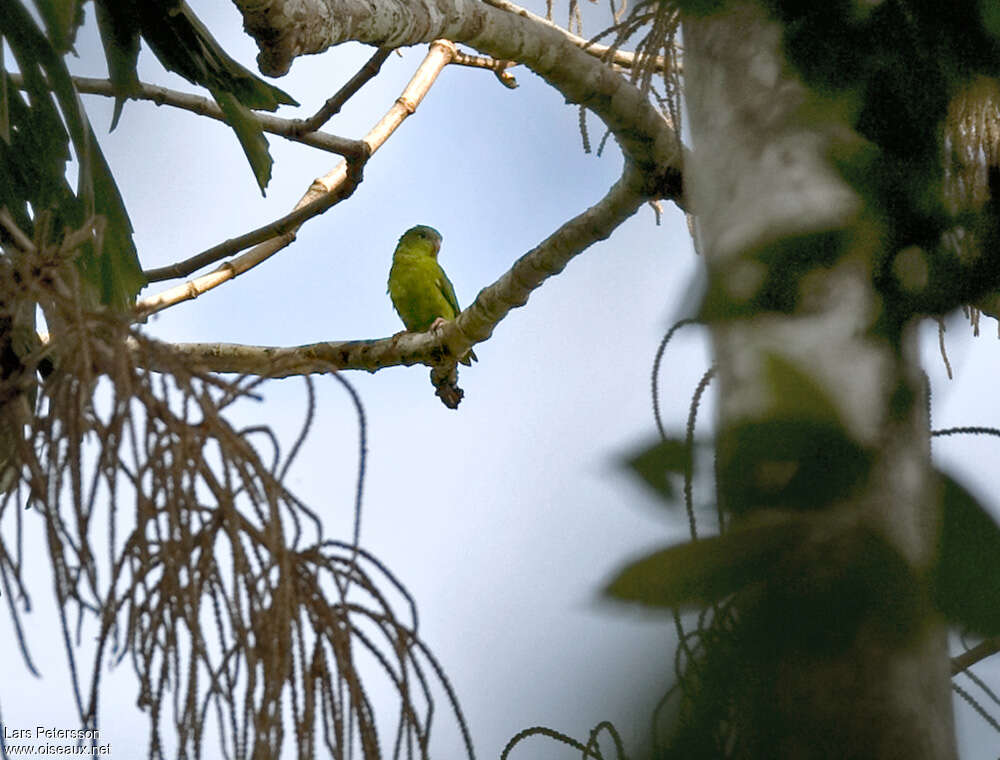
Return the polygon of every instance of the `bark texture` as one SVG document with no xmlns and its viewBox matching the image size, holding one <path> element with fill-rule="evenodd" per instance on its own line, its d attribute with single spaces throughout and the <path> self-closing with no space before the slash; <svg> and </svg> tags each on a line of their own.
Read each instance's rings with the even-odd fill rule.
<svg viewBox="0 0 1000 760">
<path fill-rule="evenodd" d="M 688 20 L 684 27 L 686 93 L 695 152 L 685 167 L 685 181 L 710 272 L 711 289 L 738 305 L 751 302 L 768 273 L 759 252 L 791 242 L 807 251 L 808 241 L 848 235 L 870 240 L 868 256 L 863 245 L 851 245 L 849 254 L 815 266 L 795 282 L 794 310 L 751 310 L 714 321 L 711 328 L 719 380 L 718 431 L 770 419 L 787 400 L 776 397 L 766 369 L 776 356 L 816 384 L 835 408 L 847 435 L 874 457 L 862 486 L 827 509 L 863 523 L 904 557 L 918 574 L 928 566 L 936 544 L 938 519 L 932 484 L 923 378 L 912 333 L 895 346 L 872 331 L 882 304 L 871 279 L 871 256 L 879 242 L 865 222 L 863 202 L 831 165 L 830 151 L 855 139 L 845 123 L 814 117 L 825 105 L 801 83 L 780 54 L 782 29 L 755 3 L 732 4 L 721 14 Z M 858 624 L 846 645 L 819 652 L 791 648 L 775 652 L 764 671 L 732 676 L 756 680 L 758 704 L 738 703 L 736 724 L 771 734 L 754 739 L 770 744 L 773 758 L 894 758 L 948 760 L 956 757 L 945 630 L 937 621 L 924 619 L 918 629 L 902 637 L 867 619 Z M 843 559 L 822 556 L 798 566 L 804 573 L 819 573 Z M 797 620 L 774 620 L 776 628 L 799 625 Z M 789 584 L 808 585 L 809 579 L 789 578 Z"/>
</svg>

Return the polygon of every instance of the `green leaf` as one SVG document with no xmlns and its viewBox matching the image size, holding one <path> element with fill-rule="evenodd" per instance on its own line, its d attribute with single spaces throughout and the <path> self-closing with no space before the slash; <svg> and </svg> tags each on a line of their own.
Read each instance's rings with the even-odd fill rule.
<svg viewBox="0 0 1000 760">
<path fill-rule="evenodd" d="M 726 271 L 712 272 L 708 289 L 698 314 L 698 321 L 706 323 L 743 319 L 765 312 L 794 313 L 803 294 L 802 283 L 807 276 L 831 267 L 848 251 L 852 240 L 849 234 L 841 229 L 801 233 L 792 232 L 778 238 L 766 240 L 756 247 L 747 251 L 727 265 Z"/>
<path fill-rule="evenodd" d="M 651 488 L 665 501 L 673 501 L 676 495 L 675 488 L 670 476 L 674 474 L 683 474 L 691 465 L 691 459 L 684 441 L 677 439 L 669 439 L 644 448 L 639 453 L 626 457 L 625 464 L 634 471 L 645 484 Z"/>
<path fill-rule="evenodd" d="M 212 93 L 234 131 L 247 157 L 259 186 L 263 192 L 271 177 L 272 160 L 268 148 L 268 143 L 265 137 L 260 123 L 251 111 L 238 101 L 236 97 L 227 92 L 213 91 Z"/>
<path fill-rule="evenodd" d="M 90 246 L 81 252 L 78 264 L 102 303 L 121 308 L 131 301 L 144 281 L 132 239 L 132 228 L 109 168 L 97 143 L 66 66 L 21 3 L 6 3 L 0 28 L 6 34 L 31 98 L 31 107 L 25 105 L 20 114 L 21 121 L 32 124 L 32 135 L 22 135 L 27 142 L 38 141 L 44 144 L 28 148 L 40 151 L 23 162 L 11 150 L 5 161 L 21 171 L 23 198 L 32 203 L 33 219 L 42 211 L 53 210 L 57 215 L 51 228 L 58 234 L 66 227 L 77 228 L 94 214 L 102 214 L 106 220 L 104 239 L 110 245 L 98 252 Z M 66 131 L 71 141 L 78 163 L 78 185 L 75 199 L 68 191 L 65 179 Z M 49 90 L 55 94 L 60 109 L 54 107 Z M 39 182 L 41 190 L 34 187 L 32 182 Z"/>
<path fill-rule="evenodd" d="M 771 393 L 773 414 L 780 417 L 813 421 L 837 426 L 841 426 L 841 419 L 838 411 L 826 392 L 812 377 L 782 355 L 772 352 L 764 352 L 762 357 L 764 379 Z"/>
<path fill-rule="evenodd" d="M 11 85 L 8 79 L 3 55 L 0 55 L 0 140 L 9 145 L 11 137 L 10 128 L 10 119 L 9 94 Z M 0 45 L 4 44 L 1 37 L 0 39 Z"/>
<path fill-rule="evenodd" d="M 82 2 L 78 0 L 35 0 L 35 4 L 45 24 L 50 42 L 55 50 L 61 54 L 71 50 L 75 40 L 76 31 L 83 20 Z"/>
<path fill-rule="evenodd" d="M 719 490 L 722 502 L 729 511 L 739 515 L 755 509 L 816 510 L 848 496 L 853 488 L 864 479 L 871 466 L 871 454 L 852 440 L 840 426 L 800 419 L 774 419 L 757 422 L 749 422 L 726 429 L 718 436 L 717 451 Z"/>
<path fill-rule="evenodd" d="M 116 2 L 107 0 L 96 0 L 96 15 L 109 72 L 109 76 L 115 93 L 115 106 L 112 119 L 111 130 L 116 127 L 120 118 L 125 100 L 139 89 L 140 84 L 136 68 L 140 47 L 140 28 L 136 11 L 131 0 L 120 0 Z"/>
<path fill-rule="evenodd" d="M 605 589 L 606 595 L 655 607 L 676 608 L 705 605 L 721 599 L 753 583 L 765 580 L 782 557 L 804 537 L 806 525 L 801 521 L 785 517 L 775 520 L 761 521 L 734 527 L 724 535 L 692 541 L 666 548 L 626 566 Z"/>
<path fill-rule="evenodd" d="M 850 437 L 833 402 L 813 377 L 779 354 L 764 354 L 762 372 L 769 394 L 768 404 L 761 420 L 745 420 L 722 431 L 717 438 L 717 456 L 720 494 L 725 508 L 737 514 L 758 508 L 789 510 L 814 510 L 846 497 L 868 472 L 873 457 L 870 452 Z"/>
<path fill-rule="evenodd" d="M 210 90 L 230 93 L 247 108 L 272 111 L 282 104 L 298 105 L 294 99 L 282 90 L 262 80 L 230 57 L 223 49 L 193 11 L 181 0 L 144 0 L 136 5 L 143 37 L 166 68 Z"/>
<path fill-rule="evenodd" d="M 133 229 L 125 209 L 124 204 L 105 159 L 95 141 L 92 161 L 98 168 L 93 180 L 95 210 L 107 220 L 101 249 L 97 258 L 97 279 L 91 282 L 97 286 L 101 302 L 123 311 L 133 303 L 136 294 L 148 283 L 139 265 L 132 237 Z"/>
<path fill-rule="evenodd" d="M 947 475 L 942 475 L 942 520 L 936 565 L 931 577 L 933 598 L 938 608 L 952 623 L 983 636 L 1000 636 L 1000 527 L 982 504 L 963 487 Z"/>
</svg>

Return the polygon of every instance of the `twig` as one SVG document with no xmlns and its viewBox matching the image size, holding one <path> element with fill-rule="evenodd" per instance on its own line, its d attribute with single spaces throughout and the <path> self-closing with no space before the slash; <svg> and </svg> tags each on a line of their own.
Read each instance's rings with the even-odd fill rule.
<svg viewBox="0 0 1000 760">
<path fill-rule="evenodd" d="M 308 219 L 323 212 L 350 194 L 360 179 L 361 162 L 351 162 L 344 160 L 324 177 L 316 179 L 291 213 L 301 212 L 302 218 L 279 235 L 264 241 L 253 249 L 203 276 L 138 302 L 136 306 L 137 318 L 142 319 L 177 303 L 192 299 L 250 269 L 291 243 L 299 226 Z M 407 117 L 414 112 L 441 71 L 450 61 L 455 51 L 454 45 L 444 39 L 432 42 L 426 56 L 400 96 L 386 114 L 371 130 L 362 142 L 365 147 L 366 157 L 374 154 Z M 224 251 L 219 258 L 230 252 L 225 243 L 216 247 Z M 211 261 L 201 261 L 207 252 L 192 258 L 201 260 L 200 267 Z M 174 265 L 182 271 L 191 260 Z M 282 226 L 283 219 L 273 223 Z"/>
<path fill-rule="evenodd" d="M 496 282 L 481 291 L 471 306 L 435 332 L 403 333 L 382 339 L 326 342 L 294 347 L 276 347 L 210 343 L 179 343 L 162 350 L 175 353 L 204 370 L 284 377 L 341 370 L 364 370 L 372 372 L 384 367 L 422 363 L 433 367 L 453 363 L 477 342 L 485 340 L 509 311 L 526 303 L 531 292 L 549 277 L 561 271 L 572 258 L 597 241 L 606 238 L 645 201 L 640 174 L 631 165 L 622 177 L 597 204 L 564 224 L 534 249 L 523 256 Z"/>
<path fill-rule="evenodd" d="M 951 658 L 951 670 L 953 675 L 960 673 L 970 667 L 974 664 L 1000 651 L 1000 636 L 987 639 L 963 653 Z"/>
<path fill-rule="evenodd" d="M 7 208 L 0 208 L 0 225 L 11 237 L 17 247 L 26 252 L 34 252 L 36 249 L 34 244 L 24 231 L 22 231 L 10 214 Z"/>
<path fill-rule="evenodd" d="M 499 9 L 510 12 L 557 30 L 569 41 L 594 57 L 602 59 L 612 50 L 611 46 L 597 44 L 573 33 L 545 18 L 537 15 L 507 0 L 482 0 L 486 3 Z M 640 56 L 632 52 L 615 49 L 609 62 L 620 67 L 630 69 L 636 66 Z M 669 66 L 669 62 L 662 56 L 657 56 L 655 60 L 654 71 L 663 71 Z"/>
<path fill-rule="evenodd" d="M 264 131 L 322 150 L 351 158 L 358 158 L 363 154 L 364 148 L 360 141 L 321 132 L 303 133 L 297 126 L 302 120 L 281 118 L 266 113 L 252 112 Z M 133 99 L 150 101 L 158 106 L 166 105 L 184 110 L 219 121 L 226 122 L 226 118 L 217 104 L 211 99 L 155 85 L 140 83 L 139 88 L 128 96 Z M 110 81 L 96 78 L 72 77 L 74 84 L 79 92 L 110 97 L 117 96 Z M 23 76 L 11 73 L 10 78 L 16 86 L 23 87 Z"/>
<path fill-rule="evenodd" d="M 516 89 L 518 84 L 514 76 L 507 71 L 511 67 L 517 65 L 516 61 L 506 60 L 499 60 L 490 56 L 470 54 L 457 50 L 452 63 L 459 65 L 477 68 L 484 68 L 494 72 L 501 84 L 510 89 Z"/>
<path fill-rule="evenodd" d="M 313 116 L 303 120 L 296 120 L 292 123 L 294 132 L 298 134 L 304 134 L 316 131 L 332 117 L 339 112 L 343 105 L 380 71 L 382 65 L 394 49 L 387 47 L 380 47 L 352 78 L 319 109 Z"/>
<path fill-rule="evenodd" d="M 324 193 L 304 205 L 299 205 L 290 213 L 264 226 L 218 244 L 184 261 L 163 267 L 144 271 L 149 282 L 154 282 L 183 277 L 226 256 L 272 239 L 289 237 L 285 243 L 290 243 L 295 237 L 294 230 L 311 217 L 321 213 L 350 195 L 361 181 L 361 169 L 363 162 L 348 162 L 347 173 L 349 178 L 354 175 L 352 181 L 338 188 L 338 192 Z M 228 266 L 232 268 L 236 266 L 236 262 L 230 262 Z M 244 266 L 236 275 L 250 267 Z M 351 166 L 357 166 L 356 171 L 351 172 Z"/>
</svg>

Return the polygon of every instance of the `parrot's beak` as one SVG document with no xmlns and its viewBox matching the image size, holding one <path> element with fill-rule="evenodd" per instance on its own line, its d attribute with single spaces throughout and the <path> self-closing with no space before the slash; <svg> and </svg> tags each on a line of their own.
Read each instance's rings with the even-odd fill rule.
<svg viewBox="0 0 1000 760">
<path fill-rule="evenodd" d="M 435 240 L 434 247 L 434 257 L 437 257 L 441 247 L 442 242 L 440 238 Z"/>
</svg>

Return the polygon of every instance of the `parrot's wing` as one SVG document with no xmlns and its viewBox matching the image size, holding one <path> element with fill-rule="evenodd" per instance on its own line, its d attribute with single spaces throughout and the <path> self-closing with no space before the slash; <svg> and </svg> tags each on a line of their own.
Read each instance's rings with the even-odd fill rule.
<svg viewBox="0 0 1000 760">
<path fill-rule="evenodd" d="M 461 310 L 459 306 L 453 285 L 443 270 L 439 268 L 439 276 L 437 279 L 436 284 L 443 296 L 452 308 L 454 312 L 451 318 L 457 317 Z"/>
</svg>

